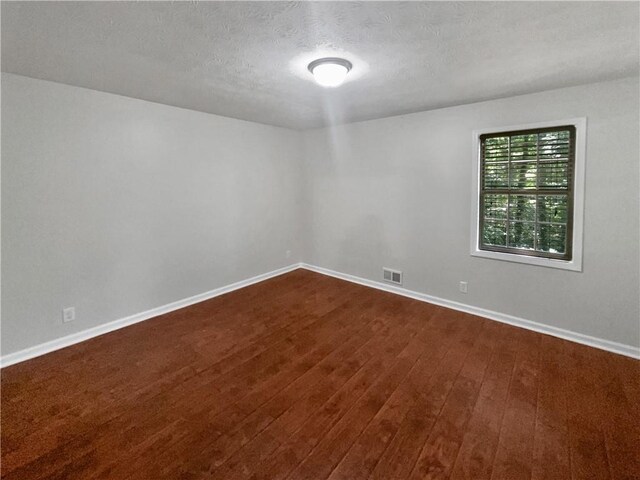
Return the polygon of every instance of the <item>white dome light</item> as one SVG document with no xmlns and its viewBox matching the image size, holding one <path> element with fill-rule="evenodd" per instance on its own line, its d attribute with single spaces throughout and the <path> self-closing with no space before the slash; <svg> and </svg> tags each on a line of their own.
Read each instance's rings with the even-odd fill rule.
<svg viewBox="0 0 640 480">
<path fill-rule="evenodd" d="M 343 83 L 348 73 L 352 68 L 352 64 L 347 60 L 339 58 L 323 58 L 314 61 L 309 64 L 308 69 L 313 75 L 316 82 L 320 85 L 326 87 L 337 87 Z"/>
</svg>

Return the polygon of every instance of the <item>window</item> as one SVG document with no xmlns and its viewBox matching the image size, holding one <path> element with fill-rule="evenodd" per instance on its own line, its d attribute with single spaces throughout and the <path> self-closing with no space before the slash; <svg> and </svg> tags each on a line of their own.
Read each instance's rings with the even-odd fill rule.
<svg viewBox="0 0 640 480">
<path fill-rule="evenodd" d="M 474 134 L 478 153 L 475 202 L 474 237 L 475 244 L 472 248 L 473 255 L 576 270 L 581 269 L 581 238 L 575 239 L 576 234 L 581 236 L 583 165 L 584 146 L 577 155 L 577 137 L 579 132 L 584 137 L 584 121 L 550 124 L 526 128 L 478 132 Z M 576 219 L 581 221 L 577 232 L 575 227 Z"/>
</svg>

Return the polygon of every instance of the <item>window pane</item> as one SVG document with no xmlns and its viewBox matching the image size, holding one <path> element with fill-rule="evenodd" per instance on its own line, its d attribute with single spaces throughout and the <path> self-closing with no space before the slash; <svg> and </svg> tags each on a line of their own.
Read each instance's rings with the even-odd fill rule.
<svg viewBox="0 0 640 480">
<path fill-rule="evenodd" d="M 515 189 L 532 189 L 536 188 L 536 163 L 535 162 L 513 163 L 511 164 L 510 175 L 510 188 Z"/>
<path fill-rule="evenodd" d="M 507 215 L 507 203 L 508 195 L 502 195 L 484 194 L 484 218 L 491 219 L 506 219 Z"/>
<path fill-rule="evenodd" d="M 566 253 L 566 225 L 544 224 L 539 224 L 538 240 L 537 242 L 539 251 L 554 253 Z"/>
<path fill-rule="evenodd" d="M 509 158 L 508 153 L 508 148 L 503 149 L 487 150 L 485 152 L 485 163 L 500 162 L 507 162 Z"/>
<path fill-rule="evenodd" d="M 484 148 L 485 161 L 488 162 L 504 161 L 508 161 L 509 150 L 509 146 L 508 137 L 493 137 L 495 138 L 490 138 L 485 141 Z"/>
<path fill-rule="evenodd" d="M 524 148 L 533 146 L 534 150 L 537 144 L 538 139 L 536 133 L 516 135 L 511 136 L 511 145 L 512 149 L 517 148 Z"/>
<path fill-rule="evenodd" d="M 567 188 L 568 184 L 568 162 L 541 162 L 538 167 L 539 183 L 539 188 Z"/>
<path fill-rule="evenodd" d="M 484 176 L 483 180 L 484 184 L 484 188 L 504 188 L 508 187 L 508 164 L 486 164 L 484 167 Z"/>
<path fill-rule="evenodd" d="M 562 159 L 567 160 L 569 152 L 569 144 L 560 144 L 556 145 L 540 145 L 540 160 L 555 160 Z"/>
<path fill-rule="evenodd" d="M 570 143 L 570 133 L 567 129 L 563 131 L 548 132 L 539 134 L 540 159 L 542 160 L 563 158 L 567 160 L 569 153 Z"/>
<path fill-rule="evenodd" d="M 486 139 L 485 144 L 487 148 L 506 146 L 508 145 L 509 136 L 502 136 L 500 137 L 491 137 Z"/>
<path fill-rule="evenodd" d="M 509 229 L 509 246 L 517 248 L 532 249 L 534 248 L 535 225 L 533 222 L 510 222 Z"/>
<path fill-rule="evenodd" d="M 482 244 L 487 245 L 506 246 L 506 221 L 485 221 L 483 226 L 482 239 Z"/>
<path fill-rule="evenodd" d="M 557 131 L 552 131 L 541 133 L 539 135 L 539 140 L 542 145 L 542 143 L 565 142 L 569 142 L 570 134 L 569 130 L 555 130 Z"/>
<path fill-rule="evenodd" d="M 511 137 L 510 151 L 511 161 L 526 160 L 531 160 L 535 161 L 537 157 L 537 134 L 532 134 L 528 135 L 518 135 Z"/>
<path fill-rule="evenodd" d="M 536 198 L 535 195 L 509 195 L 509 220 L 526 221 L 535 221 Z"/>
<path fill-rule="evenodd" d="M 503 133 L 496 137 L 481 136 L 481 202 L 479 215 L 481 222 L 481 245 L 500 247 L 493 250 L 533 255 L 569 259 L 567 252 L 570 248 L 571 209 L 574 156 L 573 146 L 575 131 L 574 127 L 566 126 L 555 129 L 525 130 Z"/>
<path fill-rule="evenodd" d="M 542 195 L 538 197 L 538 221 L 543 222 L 567 223 L 568 219 L 568 199 L 566 195 L 546 196 Z"/>
</svg>

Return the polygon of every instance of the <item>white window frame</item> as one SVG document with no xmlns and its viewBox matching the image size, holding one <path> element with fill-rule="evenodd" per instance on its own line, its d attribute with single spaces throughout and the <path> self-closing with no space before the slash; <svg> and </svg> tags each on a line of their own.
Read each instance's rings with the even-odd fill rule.
<svg viewBox="0 0 640 480">
<path fill-rule="evenodd" d="M 504 126 L 474 130 L 472 134 L 473 151 L 472 178 L 471 238 L 470 244 L 471 256 L 533 265 L 582 272 L 583 242 L 584 196 L 586 152 L 586 135 L 587 121 L 585 117 L 518 125 Z M 576 128 L 575 146 L 574 187 L 572 257 L 571 261 L 483 250 L 479 250 L 479 236 L 480 170 L 480 136 L 486 134 L 552 127 L 572 125 Z"/>
</svg>

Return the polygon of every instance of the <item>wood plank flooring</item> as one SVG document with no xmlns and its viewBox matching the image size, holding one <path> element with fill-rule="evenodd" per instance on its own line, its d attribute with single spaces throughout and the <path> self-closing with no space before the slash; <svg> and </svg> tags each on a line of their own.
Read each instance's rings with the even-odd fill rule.
<svg viewBox="0 0 640 480">
<path fill-rule="evenodd" d="M 360 479 L 577 480 L 640 480 L 640 362 L 624 357 L 305 271 L 296 271 L 2 370 L 1 479 L 135 479 L 356 480 Z"/>
</svg>

